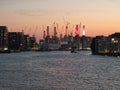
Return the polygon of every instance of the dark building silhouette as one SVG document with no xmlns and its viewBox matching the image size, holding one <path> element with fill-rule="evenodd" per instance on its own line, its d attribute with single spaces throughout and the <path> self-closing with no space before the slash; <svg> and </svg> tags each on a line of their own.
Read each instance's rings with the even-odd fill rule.
<svg viewBox="0 0 120 90">
<path fill-rule="evenodd" d="M 46 30 L 47 36 L 45 33 L 44 31 L 45 36 L 46 35 L 45 37 L 45 42 L 48 43 L 50 42 L 50 36 L 49 31 L 49 27 L 48 25 Z"/>
<path fill-rule="evenodd" d="M 109 36 L 109 42 L 111 42 L 109 45 L 109 52 L 112 53 L 120 53 L 120 33 L 115 33 L 110 35 Z"/>
<path fill-rule="evenodd" d="M 23 52 L 24 51 L 26 51 L 31 50 L 30 41 L 30 36 L 29 35 L 25 35 L 23 36 L 24 40 L 23 38 L 24 44 Z"/>
<path fill-rule="evenodd" d="M 8 35 L 8 45 L 10 50 L 21 50 L 23 47 L 23 33 L 21 32 L 9 32 Z"/>
<path fill-rule="evenodd" d="M 34 35 L 31 37 L 30 38 L 30 43 L 29 41 L 30 48 L 34 48 L 33 49 L 35 48 L 37 43 L 36 44 L 36 39 Z"/>
<path fill-rule="evenodd" d="M 92 41 L 92 37 L 84 36 L 82 36 L 81 39 L 81 49 L 84 50 L 90 50 L 91 45 Z"/>
<path fill-rule="evenodd" d="M 0 52 L 8 50 L 8 30 L 6 26 L 0 26 Z"/>
<path fill-rule="evenodd" d="M 114 56 L 120 56 L 120 33 L 115 33 L 108 36 L 109 37 L 100 36 L 96 36 L 93 40 L 91 46 L 92 53 L 95 54 L 107 55 Z"/>
<path fill-rule="evenodd" d="M 97 54 L 103 51 L 106 52 L 104 51 L 105 49 L 104 50 L 105 47 L 107 42 L 106 43 L 106 38 L 103 36 L 95 36 L 97 37 L 93 38 L 91 46 L 91 49 L 93 54 Z M 104 44 L 105 46 L 103 47 Z"/>
</svg>

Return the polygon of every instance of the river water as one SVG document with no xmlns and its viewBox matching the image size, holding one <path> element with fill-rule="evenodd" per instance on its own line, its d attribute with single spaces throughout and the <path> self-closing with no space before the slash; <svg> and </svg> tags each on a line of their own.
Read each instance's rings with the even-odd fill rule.
<svg viewBox="0 0 120 90">
<path fill-rule="evenodd" d="M 26 52 L 16 53 L 4 54 L 0 54 L 0 90 L 120 90 L 120 58 L 104 56 L 93 55 L 92 56 L 90 51 L 81 51 L 77 53 L 71 53 L 68 51 L 53 51 L 49 52 Z"/>
</svg>

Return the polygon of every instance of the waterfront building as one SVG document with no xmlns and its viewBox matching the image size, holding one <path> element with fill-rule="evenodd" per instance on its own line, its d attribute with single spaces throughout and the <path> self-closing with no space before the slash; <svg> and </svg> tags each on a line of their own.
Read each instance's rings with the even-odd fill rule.
<svg viewBox="0 0 120 90">
<path fill-rule="evenodd" d="M 86 36 L 85 27 L 85 25 L 83 25 L 82 36 Z"/>
<path fill-rule="evenodd" d="M 102 46 L 103 46 L 102 41 L 104 37 L 105 36 L 95 36 L 97 37 L 93 38 L 91 45 L 91 49 L 93 54 L 97 54 L 101 51 L 99 51 Z"/>
<path fill-rule="evenodd" d="M 23 42 L 23 33 L 21 32 L 9 32 L 8 35 L 8 46 L 11 51 L 17 51 L 15 50 L 20 51 L 23 47 L 24 43 Z"/>
<path fill-rule="evenodd" d="M 107 37 L 101 36 L 100 38 L 99 36 L 98 42 L 97 46 L 98 44 L 97 49 L 98 47 L 98 53 L 102 53 L 105 54 L 109 52 L 109 46 L 108 48 L 109 44 L 109 41 Z"/>
<path fill-rule="evenodd" d="M 91 45 L 92 41 L 92 37 L 84 36 L 82 36 L 81 39 L 80 44 L 80 48 L 83 50 L 90 50 Z"/>
<path fill-rule="evenodd" d="M 22 50 L 30 50 L 31 49 L 30 46 L 30 36 L 28 35 L 24 35 L 24 49 Z"/>
<path fill-rule="evenodd" d="M 34 50 L 36 46 L 37 45 L 35 36 L 33 35 L 34 36 L 30 37 L 30 42 L 29 43 L 31 48 Z"/>
<path fill-rule="evenodd" d="M 110 46 L 110 52 L 113 53 L 113 52 L 116 53 L 120 53 L 120 33 L 115 33 L 110 35 L 109 34 L 109 38 L 110 42 L 111 42 L 109 48 Z"/>
<path fill-rule="evenodd" d="M 114 56 L 120 56 L 120 33 L 116 33 L 114 34 L 107 36 L 109 37 L 100 36 L 96 36 L 93 40 L 91 46 L 92 53 L 95 54 L 107 55 Z"/>
<path fill-rule="evenodd" d="M 0 26 L 0 52 L 4 52 L 4 51 L 8 50 L 8 30 L 6 26 Z"/>
</svg>

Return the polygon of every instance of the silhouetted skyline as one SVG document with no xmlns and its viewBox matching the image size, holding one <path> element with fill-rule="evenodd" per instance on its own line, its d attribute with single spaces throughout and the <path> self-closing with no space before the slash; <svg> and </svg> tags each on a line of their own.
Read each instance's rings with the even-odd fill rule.
<svg viewBox="0 0 120 90">
<path fill-rule="evenodd" d="M 56 22 L 59 24 L 59 30 L 60 30 L 64 27 L 65 30 L 65 23 L 68 22 L 70 23 L 70 29 L 76 30 L 75 29 L 75 25 L 80 23 L 80 21 L 82 25 L 86 25 L 86 35 L 90 36 L 103 35 L 108 35 L 115 32 L 119 32 L 120 30 L 120 25 L 119 27 L 120 19 L 120 5 L 119 7 L 120 1 L 118 0 L 1 0 L 0 3 L 0 13 L 1 11 L 0 20 L 0 25 L 4 25 L 8 26 L 9 31 L 19 31 L 23 29 L 26 30 L 23 32 L 31 34 L 36 33 L 36 36 L 39 40 L 42 36 L 43 32 L 43 25 L 45 30 L 47 25 L 51 26 L 50 27 L 50 32 L 53 32 L 53 23 Z M 64 29 L 63 32 L 64 34 Z"/>
</svg>

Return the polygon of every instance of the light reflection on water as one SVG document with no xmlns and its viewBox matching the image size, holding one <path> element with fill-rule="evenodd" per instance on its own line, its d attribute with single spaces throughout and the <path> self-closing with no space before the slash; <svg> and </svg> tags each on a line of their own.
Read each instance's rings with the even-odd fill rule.
<svg viewBox="0 0 120 90">
<path fill-rule="evenodd" d="M 97 56 L 91 55 L 91 52 L 87 51 L 81 51 L 78 53 L 71 53 L 67 51 L 53 51 L 51 52 L 24 52 L 18 53 L 4 54 L 0 54 L 0 90 L 119 90 L 120 88 L 120 60 L 119 58 L 103 56 Z"/>
</svg>

